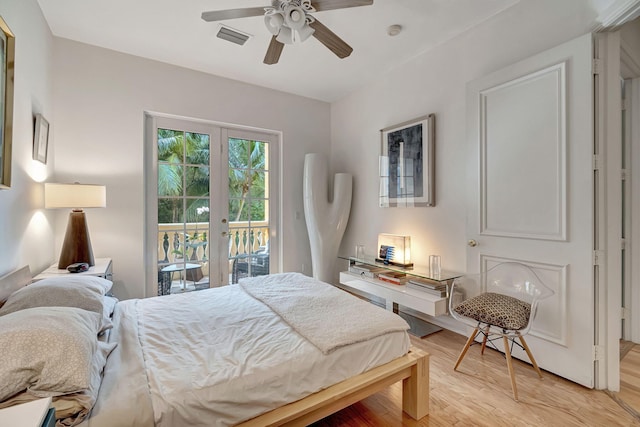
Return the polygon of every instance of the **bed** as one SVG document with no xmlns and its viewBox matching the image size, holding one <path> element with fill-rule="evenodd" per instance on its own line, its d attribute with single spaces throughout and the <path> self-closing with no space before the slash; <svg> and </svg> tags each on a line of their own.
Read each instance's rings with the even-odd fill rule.
<svg viewBox="0 0 640 427">
<path fill-rule="evenodd" d="M 66 398 L 81 397 L 84 412 L 59 421 L 59 425 L 80 425 L 84 427 L 211 425 L 227 426 L 307 425 L 362 399 L 398 381 L 403 381 L 403 410 L 413 418 L 419 419 L 429 414 L 428 354 L 409 348 L 406 323 L 393 315 L 331 286 L 296 273 L 284 273 L 244 280 L 238 285 L 190 293 L 119 302 L 113 306 L 112 318 L 103 301 L 104 312 L 94 316 L 101 332 L 92 358 L 102 365 L 98 380 L 93 373 L 88 389 L 54 395 L 54 403 L 64 407 Z M 23 269 L 0 279 L 0 299 L 12 307 L 14 292 L 30 281 L 28 270 Z M 44 393 L 35 386 L 6 400 L 0 406 L 39 397 Z M 76 307 L 67 309 L 76 314 Z"/>
</svg>

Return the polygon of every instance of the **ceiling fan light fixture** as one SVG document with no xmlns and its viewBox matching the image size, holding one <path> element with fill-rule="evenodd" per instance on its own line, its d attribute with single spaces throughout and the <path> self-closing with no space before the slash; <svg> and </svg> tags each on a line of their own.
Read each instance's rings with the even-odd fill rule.
<svg viewBox="0 0 640 427">
<path fill-rule="evenodd" d="M 323 11 L 371 5 L 375 0 L 271 0 L 269 6 L 261 7 L 250 7 L 202 12 L 201 17 L 205 22 L 212 22 L 233 19 L 263 16 L 265 25 L 272 36 L 263 62 L 268 65 L 277 64 L 285 44 L 302 43 L 312 35 L 339 58 L 346 58 L 352 53 L 353 48 L 315 18 L 312 14 L 317 11 Z M 232 34 L 233 42 L 244 37 L 236 37 Z"/>
<path fill-rule="evenodd" d="M 315 31 L 315 30 L 308 25 L 305 25 L 297 32 L 299 39 L 300 42 L 303 42 L 309 38 Z"/>
<path fill-rule="evenodd" d="M 285 8 L 285 14 L 284 21 L 287 26 L 293 30 L 298 30 L 302 29 L 306 22 L 306 16 L 304 11 L 301 7 L 290 5 Z"/>
<path fill-rule="evenodd" d="M 266 14 L 264 20 L 265 20 L 265 24 L 268 30 L 271 34 L 276 35 L 279 33 L 282 26 L 284 22 L 284 19 L 282 15 L 278 13 L 274 13 L 270 14 Z"/>
<path fill-rule="evenodd" d="M 291 29 L 284 25 L 280 28 L 280 30 L 276 39 L 278 41 L 281 43 L 288 44 L 293 44 L 293 33 Z"/>
</svg>

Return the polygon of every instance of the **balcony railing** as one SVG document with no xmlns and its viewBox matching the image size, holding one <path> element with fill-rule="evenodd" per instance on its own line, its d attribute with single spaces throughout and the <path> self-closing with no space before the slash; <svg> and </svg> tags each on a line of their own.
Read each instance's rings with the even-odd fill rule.
<svg viewBox="0 0 640 427">
<path fill-rule="evenodd" d="M 187 223 L 185 229 L 183 223 L 167 223 L 158 225 L 158 261 L 161 266 L 175 263 L 188 262 L 201 263 L 204 276 L 209 276 L 209 250 L 208 223 Z M 257 252 L 259 248 L 268 244 L 269 238 L 269 232 L 268 221 L 252 221 L 250 227 L 248 222 L 229 222 L 228 249 L 228 257 L 230 261 L 248 254 Z"/>
</svg>

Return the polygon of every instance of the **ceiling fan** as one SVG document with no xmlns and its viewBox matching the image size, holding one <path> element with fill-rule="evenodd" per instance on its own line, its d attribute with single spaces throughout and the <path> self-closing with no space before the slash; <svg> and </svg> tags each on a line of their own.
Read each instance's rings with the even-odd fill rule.
<svg viewBox="0 0 640 427">
<path fill-rule="evenodd" d="M 330 10 L 369 5 L 373 4 L 373 0 L 272 0 L 271 6 L 245 8 L 203 12 L 201 16 L 204 21 L 210 22 L 264 15 L 266 27 L 271 32 L 272 37 L 263 62 L 270 65 L 278 62 L 285 44 L 291 44 L 304 41 L 312 35 L 340 58 L 348 57 L 354 49 L 329 29 L 318 21 L 312 13 Z"/>
</svg>

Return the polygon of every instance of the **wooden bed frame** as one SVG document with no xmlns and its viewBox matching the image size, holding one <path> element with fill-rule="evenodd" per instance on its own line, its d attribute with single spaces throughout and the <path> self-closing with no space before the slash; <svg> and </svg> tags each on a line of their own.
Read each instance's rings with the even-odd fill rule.
<svg viewBox="0 0 640 427">
<path fill-rule="evenodd" d="M 334 385 L 300 400 L 286 405 L 240 424 L 237 427 L 296 426 L 305 426 L 334 413 L 379 391 L 401 380 L 403 381 L 403 410 L 414 419 L 420 419 L 429 414 L 429 354 L 413 347 L 408 354 L 390 362 Z"/>
<path fill-rule="evenodd" d="M 429 354 L 413 347 L 407 354 L 392 361 L 346 380 L 297 401 L 278 408 L 240 424 L 241 427 L 290 426 L 305 426 L 334 413 L 379 391 L 401 380 L 403 381 L 403 410 L 414 419 L 420 419 L 429 414 Z M 32 277 L 28 265 L 0 278 L 0 307 L 12 292 L 30 283 Z"/>
</svg>

